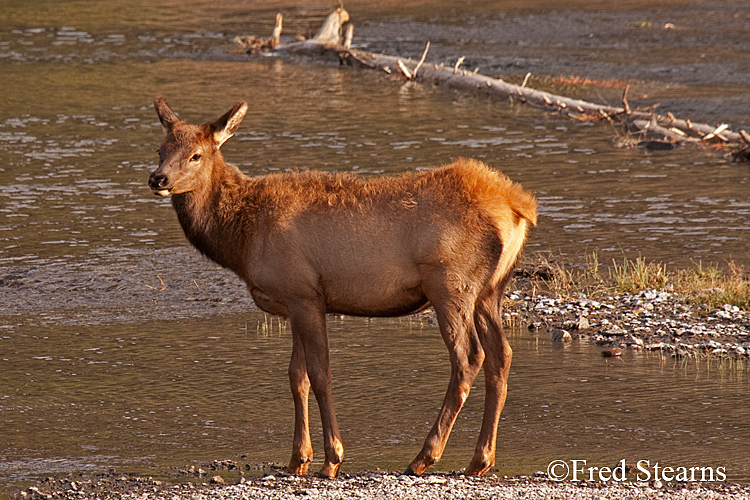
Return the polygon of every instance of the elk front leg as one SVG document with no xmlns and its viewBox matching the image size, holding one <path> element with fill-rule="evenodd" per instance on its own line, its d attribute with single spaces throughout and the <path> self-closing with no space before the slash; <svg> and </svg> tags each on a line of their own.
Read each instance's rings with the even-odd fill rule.
<svg viewBox="0 0 750 500">
<path fill-rule="evenodd" d="M 315 303 L 304 303 L 294 309 L 290 317 L 293 334 L 299 341 L 303 347 L 306 370 L 310 385 L 315 395 L 320 411 L 324 437 L 325 463 L 319 474 L 324 477 L 333 478 L 337 476 L 339 468 L 343 460 L 343 447 L 334 410 L 331 385 L 332 379 L 329 356 L 328 338 L 326 329 L 324 308 Z"/>
<path fill-rule="evenodd" d="M 291 474 L 302 475 L 308 474 L 309 466 L 312 460 L 313 452 L 309 430 L 308 399 L 310 384 L 306 368 L 304 349 L 298 335 L 293 333 L 293 346 L 291 360 L 289 366 L 289 373 L 290 385 L 294 401 L 295 413 L 295 427 L 292 454 L 289 464 L 288 470 Z"/>
</svg>

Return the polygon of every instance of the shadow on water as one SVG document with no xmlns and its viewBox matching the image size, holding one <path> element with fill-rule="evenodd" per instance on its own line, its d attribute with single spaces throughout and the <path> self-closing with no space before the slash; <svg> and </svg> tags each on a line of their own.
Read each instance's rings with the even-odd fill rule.
<svg viewBox="0 0 750 500">
<path fill-rule="evenodd" d="M 9 0 L 0 13 L 0 71 L 6 83 L 0 109 L 0 477 L 9 478 L 8 491 L 40 476 L 113 467 L 155 474 L 214 459 L 287 462 L 293 411 L 285 374 L 290 347 L 288 331 L 265 332 L 242 283 L 188 249 L 168 201 L 152 197 L 146 185 L 163 134 L 150 103 L 155 95 L 165 94 L 181 116 L 191 121 L 214 119 L 239 98 L 251 101 L 251 110 L 236 136 L 223 147 L 226 158 L 250 175 L 309 168 L 373 175 L 425 168 L 463 155 L 482 159 L 534 191 L 540 202 L 540 225 L 532 234 L 526 252 L 549 252 L 574 262 L 596 250 L 602 263 L 626 254 L 684 267 L 698 261 L 750 263 L 747 251 L 750 211 L 747 167 L 698 151 L 649 152 L 617 148 L 607 126 L 577 123 L 532 109 L 398 81 L 377 73 L 292 61 L 252 60 L 231 52 L 230 40 L 237 34 L 265 34 L 277 9 L 285 11 L 289 37 L 319 25 L 327 10 L 288 0 L 248 5 L 225 1 L 180 3 L 167 9 L 147 0 L 73 2 Z M 513 2 L 410 2 L 352 2 L 346 6 L 357 18 L 356 40 L 371 50 L 419 57 L 428 38 L 433 62 L 449 62 L 466 54 L 466 65 L 492 75 L 580 75 L 595 78 L 634 79 L 633 103 L 653 104 L 657 99 L 678 115 L 747 126 L 750 8 L 746 2 L 631 2 L 615 11 L 610 2 L 574 2 L 554 10 Z M 748 451 L 739 444 L 749 431 L 742 412 L 745 368 L 682 364 L 632 352 L 616 363 L 603 360 L 596 349 L 574 343 L 564 348 L 523 332 L 512 337 L 515 354 L 509 397 L 501 425 L 498 460 L 499 474 L 532 473 L 553 459 L 583 458 L 602 465 L 648 458 L 675 465 L 726 466 L 729 479 L 750 480 Z M 377 467 L 401 470 L 420 448 L 449 380 L 447 354 L 434 327 L 412 320 L 330 319 L 336 398 L 350 471 Z M 460 417 L 440 469 L 451 470 L 466 466 L 478 431 L 482 398 L 476 388 Z"/>
</svg>

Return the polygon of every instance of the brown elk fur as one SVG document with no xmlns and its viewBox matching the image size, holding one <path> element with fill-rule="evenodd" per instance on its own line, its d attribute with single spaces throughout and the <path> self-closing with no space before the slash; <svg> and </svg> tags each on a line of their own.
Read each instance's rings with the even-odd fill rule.
<svg viewBox="0 0 750 500">
<path fill-rule="evenodd" d="M 215 122 L 197 126 L 180 121 L 161 97 L 154 104 L 167 136 L 159 151 L 161 164 L 148 181 L 156 194 L 169 195 L 188 240 L 207 257 L 235 272 L 246 284 L 257 305 L 265 311 L 287 317 L 291 322 L 293 349 L 288 373 L 295 404 L 295 433 L 289 471 L 306 474 L 313 454 L 308 427 L 307 399 L 311 387 L 319 403 L 324 432 L 325 463 L 321 475 L 335 477 L 344 456 L 331 396 L 331 379 L 325 313 L 371 316 L 397 316 L 434 306 L 443 338 L 451 355 L 452 376 L 442 408 L 422 450 L 406 471 L 419 475 L 440 458 L 457 415 L 480 368 L 485 368 L 485 413 L 475 454 L 466 473 L 482 475 L 494 464 L 497 425 L 506 394 L 511 351 L 503 332 L 500 303 L 529 226 L 536 224 L 536 198 L 503 175 L 475 160 L 461 159 L 441 168 L 393 176 L 366 179 L 352 174 L 332 174 L 314 171 L 277 174 L 249 178 L 224 161 L 218 147 L 235 133 L 248 107 L 242 100 Z"/>
</svg>

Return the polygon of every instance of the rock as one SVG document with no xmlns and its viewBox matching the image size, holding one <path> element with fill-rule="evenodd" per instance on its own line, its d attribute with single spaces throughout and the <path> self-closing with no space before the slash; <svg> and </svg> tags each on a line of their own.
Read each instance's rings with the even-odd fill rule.
<svg viewBox="0 0 750 500">
<path fill-rule="evenodd" d="M 579 330 L 586 330 L 590 328 L 590 323 L 587 317 L 585 316 L 580 316 L 577 323 L 576 328 Z"/>
<path fill-rule="evenodd" d="M 623 343 L 628 346 L 644 347 L 644 343 L 643 340 L 632 335 L 626 335 L 624 339 L 623 338 Z"/>
<path fill-rule="evenodd" d="M 565 330 L 556 328 L 548 329 L 552 335 L 552 340 L 556 342 L 566 342 L 572 339 L 570 333 Z"/>
<path fill-rule="evenodd" d="M 225 483 L 224 479 L 220 476 L 216 475 L 217 476 L 213 476 L 210 481 L 211 484 L 223 484 Z"/>
<path fill-rule="evenodd" d="M 433 475 L 431 475 L 426 477 L 426 482 L 430 484 L 442 484 L 446 482 L 446 478 L 439 476 Z"/>
<path fill-rule="evenodd" d="M 596 345 L 603 346 L 609 345 L 611 342 L 608 336 L 607 336 L 599 334 L 593 337 L 594 342 Z"/>
<path fill-rule="evenodd" d="M 623 335 L 628 332 L 624 329 L 618 325 L 615 324 L 604 332 L 605 333 L 609 335 Z"/>
</svg>

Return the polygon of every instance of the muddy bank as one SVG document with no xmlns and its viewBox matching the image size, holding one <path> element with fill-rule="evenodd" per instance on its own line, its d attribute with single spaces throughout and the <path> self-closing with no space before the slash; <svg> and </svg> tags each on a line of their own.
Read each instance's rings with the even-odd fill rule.
<svg viewBox="0 0 750 500">
<path fill-rule="evenodd" d="M 206 476 L 204 481 L 175 484 L 113 472 L 93 478 L 50 478 L 24 491 L 13 495 L 13 499 L 36 500 L 67 499 L 118 499 L 223 500 L 252 498 L 257 499 L 338 499 L 345 498 L 390 499 L 396 498 L 426 500 L 448 498 L 477 499 L 514 499 L 520 497 L 534 499 L 562 498 L 573 499 L 636 499 L 657 497 L 667 499 L 750 499 L 750 486 L 721 483 L 673 483 L 656 480 L 638 483 L 635 479 L 614 483 L 575 481 L 553 482 L 542 471 L 531 477 L 499 478 L 495 476 L 483 478 L 468 477 L 458 474 L 431 474 L 417 478 L 386 472 L 348 474 L 334 480 L 292 476 L 280 473 L 247 478 L 243 476 L 231 482 L 219 476 Z"/>
</svg>

